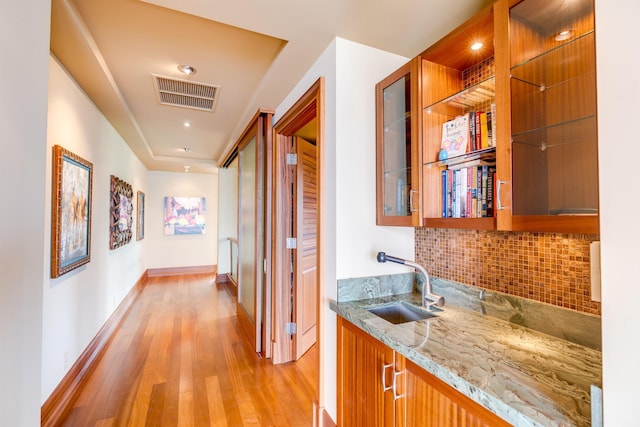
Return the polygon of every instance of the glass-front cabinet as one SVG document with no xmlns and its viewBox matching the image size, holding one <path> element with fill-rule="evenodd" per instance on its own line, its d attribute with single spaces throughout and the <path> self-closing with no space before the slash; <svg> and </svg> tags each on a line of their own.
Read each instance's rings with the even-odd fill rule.
<svg viewBox="0 0 640 427">
<path fill-rule="evenodd" d="M 597 128 L 594 9 L 592 0 L 525 0 L 511 7 L 509 13 L 510 79 L 511 109 L 511 184 L 512 206 L 511 230 L 523 230 L 598 233 L 598 211 Z"/>
<path fill-rule="evenodd" d="M 596 74 L 593 0 L 496 0 L 427 49 L 414 59 L 377 85 L 377 224 L 494 230 L 598 234 L 598 202 Z"/>
<path fill-rule="evenodd" d="M 420 189 L 419 160 L 421 156 L 419 144 L 420 139 L 419 134 L 418 95 L 420 60 L 414 59 L 382 81 L 376 87 L 376 113 L 377 166 L 376 217 L 377 225 L 420 226 L 422 221 Z"/>
</svg>

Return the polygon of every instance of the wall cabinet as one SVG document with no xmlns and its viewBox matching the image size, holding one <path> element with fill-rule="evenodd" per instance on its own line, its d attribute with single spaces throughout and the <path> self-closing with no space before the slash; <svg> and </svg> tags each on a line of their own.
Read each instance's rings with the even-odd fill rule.
<svg viewBox="0 0 640 427">
<path fill-rule="evenodd" d="M 542 231 L 598 234 L 597 118 L 596 100 L 594 16 L 593 0 L 564 1 L 560 0 L 497 0 L 423 52 L 403 68 L 399 75 L 408 76 L 413 83 L 404 85 L 405 103 L 394 116 L 385 91 L 398 81 L 398 71 L 377 87 L 378 225 L 406 225 L 445 228 L 493 229 L 509 231 Z M 467 118 L 467 151 L 461 156 L 441 156 L 445 125 L 454 122 L 457 118 Z M 404 117 L 403 140 L 390 133 L 390 117 Z M 410 190 L 405 185 L 410 179 L 391 174 L 411 157 Z M 385 221 L 385 211 L 392 217 L 404 211 L 412 220 Z"/>
<path fill-rule="evenodd" d="M 376 153 L 377 157 L 377 203 L 376 216 L 378 225 L 391 225 L 418 226 L 422 225 L 420 166 L 421 159 L 419 118 L 420 70 L 421 61 L 417 58 L 405 65 L 376 85 L 377 137 Z"/>
<path fill-rule="evenodd" d="M 338 426 L 387 426 L 391 427 L 418 426 L 430 427 L 447 426 L 505 427 L 511 425 L 503 420 L 383 344 L 341 317 L 338 317 L 338 388 L 337 392 L 338 406 Z"/>
<path fill-rule="evenodd" d="M 511 214 L 511 218 L 507 218 L 503 227 L 515 230 L 540 229 L 546 231 L 598 233 L 598 202 L 596 80 L 595 58 L 594 8 L 593 0 L 580 0 L 569 2 L 558 0 L 523 0 L 509 9 L 509 50 L 510 132 L 511 171 L 506 164 L 500 179 L 510 185 L 512 201 L 505 211 Z"/>
</svg>

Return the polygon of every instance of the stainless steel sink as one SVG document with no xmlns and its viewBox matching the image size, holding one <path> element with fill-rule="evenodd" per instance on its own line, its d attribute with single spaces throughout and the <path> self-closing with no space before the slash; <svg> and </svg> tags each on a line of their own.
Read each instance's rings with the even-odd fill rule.
<svg viewBox="0 0 640 427">
<path fill-rule="evenodd" d="M 390 304 L 376 307 L 368 309 L 368 311 L 394 324 L 400 324 L 418 320 L 430 319 L 438 316 L 433 313 L 404 302 L 398 302 Z"/>
</svg>

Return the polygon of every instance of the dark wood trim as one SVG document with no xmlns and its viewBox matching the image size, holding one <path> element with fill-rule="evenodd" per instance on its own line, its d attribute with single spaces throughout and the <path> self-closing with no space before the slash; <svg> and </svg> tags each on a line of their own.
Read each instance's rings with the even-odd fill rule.
<svg viewBox="0 0 640 427">
<path fill-rule="evenodd" d="M 322 427 L 336 427 L 335 423 L 331 417 L 325 409 L 323 409 L 322 414 Z"/>
<path fill-rule="evenodd" d="M 172 276 L 194 274 L 217 274 L 217 265 L 205 265 L 203 266 L 177 267 L 165 268 L 147 269 L 147 277 L 157 277 Z"/>
<path fill-rule="evenodd" d="M 268 114 L 272 116 L 275 112 L 273 109 L 260 108 L 249 122 L 249 125 L 245 129 L 237 141 L 222 158 L 222 159 L 219 163 L 220 167 L 227 168 L 229 165 L 237 156 L 239 152 L 239 145 L 241 141 L 245 138 L 247 133 L 250 131 L 253 124 L 257 119 L 260 116 L 264 114 Z"/>
<path fill-rule="evenodd" d="M 229 274 L 230 273 L 223 273 L 216 275 L 216 278 L 215 283 L 218 284 L 222 284 L 229 283 L 231 280 Z"/>
<path fill-rule="evenodd" d="M 145 272 L 139 279 L 95 336 L 49 397 L 41 407 L 41 426 L 57 426 L 67 416 L 81 389 L 100 359 L 118 327 L 124 319 L 133 303 L 138 297 L 147 282 L 148 272 Z"/>
</svg>

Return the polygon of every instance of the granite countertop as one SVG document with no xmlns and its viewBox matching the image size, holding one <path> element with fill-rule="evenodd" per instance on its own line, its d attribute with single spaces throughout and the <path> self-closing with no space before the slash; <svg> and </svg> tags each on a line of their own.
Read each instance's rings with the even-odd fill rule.
<svg viewBox="0 0 640 427">
<path fill-rule="evenodd" d="M 413 293 L 343 302 L 330 301 L 330 309 L 467 396 L 515 426 L 591 426 L 590 385 L 602 386 L 602 355 L 599 351 L 473 311 L 448 304 L 434 318 L 395 325 L 367 311 L 368 308 L 403 300 L 419 306 L 420 294 Z"/>
</svg>

